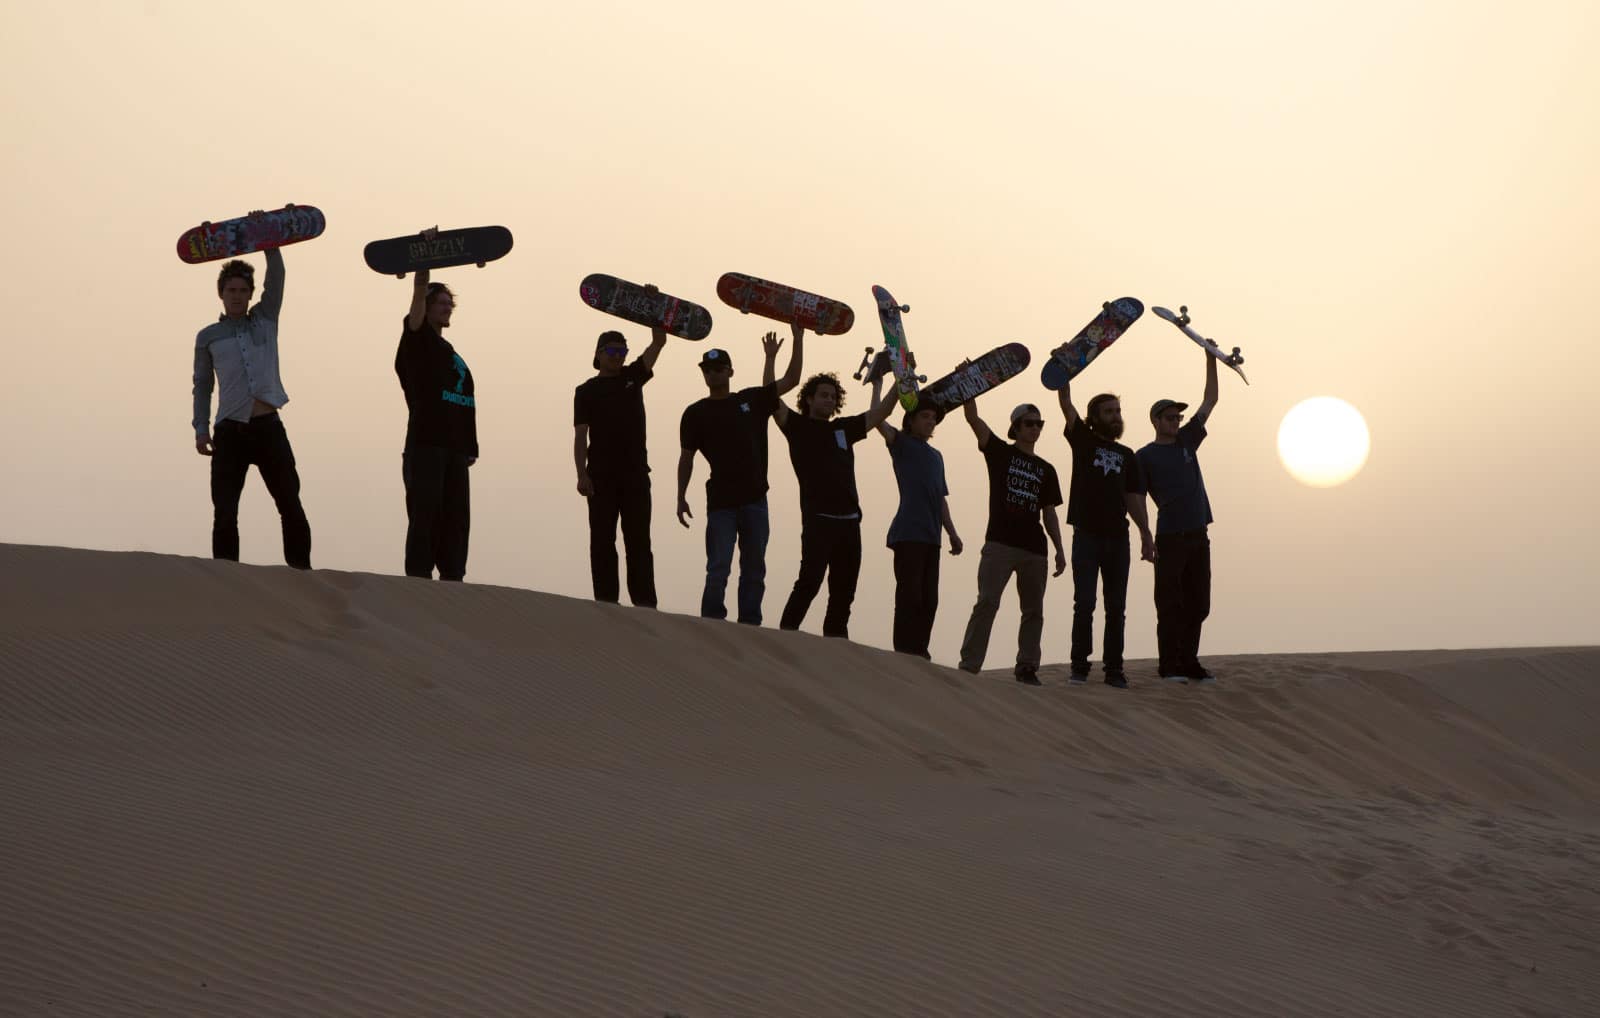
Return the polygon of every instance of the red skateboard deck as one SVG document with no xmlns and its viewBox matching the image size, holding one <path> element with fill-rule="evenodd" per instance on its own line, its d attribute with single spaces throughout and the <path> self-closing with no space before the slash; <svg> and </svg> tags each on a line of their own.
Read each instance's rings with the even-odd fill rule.
<svg viewBox="0 0 1600 1018">
<path fill-rule="evenodd" d="M 216 222 L 206 222 L 182 234 L 177 243 L 178 255 L 183 262 L 194 264 L 237 256 L 315 238 L 323 232 L 326 224 L 323 213 L 315 207 L 291 205 L 253 217 L 247 216 Z"/>
<path fill-rule="evenodd" d="M 854 311 L 846 304 L 789 286 L 741 273 L 730 272 L 722 275 L 717 282 L 717 295 L 726 303 L 744 313 L 753 313 L 782 322 L 799 325 L 818 335 L 838 335 L 849 331 L 854 321 Z"/>
</svg>

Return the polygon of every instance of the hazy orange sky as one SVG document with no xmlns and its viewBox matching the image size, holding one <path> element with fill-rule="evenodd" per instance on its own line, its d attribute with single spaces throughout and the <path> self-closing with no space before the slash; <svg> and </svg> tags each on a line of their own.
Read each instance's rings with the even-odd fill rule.
<svg viewBox="0 0 1600 1018">
<path fill-rule="evenodd" d="M 325 236 L 290 249 L 281 338 L 286 407 L 319 567 L 400 573 L 405 519 L 399 461 L 406 413 L 391 361 L 410 286 L 364 268 L 363 243 L 429 226 L 508 225 L 517 248 L 499 264 L 441 272 L 461 301 L 448 337 L 474 369 L 481 435 L 468 580 L 589 596 L 585 517 L 571 467 L 571 397 L 609 320 L 578 301 L 580 277 L 609 271 L 707 304 L 744 385 L 759 381 L 761 320 L 716 301 L 716 277 L 731 269 L 794 283 L 852 303 L 859 322 L 849 335 L 810 340 L 806 369 L 849 372 L 878 333 L 868 288 L 878 282 L 909 304 L 908 339 L 930 375 L 1006 341 L 1028 343 L 1037 361 L 1118 295 L 1192 311 L 1201 330 L 1245 351 L 1250 388 L 1227 373 L 1202 460 L 1213 504 L 1214 607 L 1203 650 L 1216 653 L 1600 642 L 1600 558 L 1590 417 L 1600 340 L 1592 293 L 1600 223 L 1600 16 L 1590 3 L 950 3 L 808 4 L 276 4 L 146 3 L 10 4 L 0 49 L 9 307 L 0 541 L 209 554 L 208 474 L 189 430 L 192 337 L 216 315 L 215 267 L 180 264 L 173 242 L 190 225 L 292 201 L 325 210 Z M 671 339 L 648 391 L 658 584 L 664 609 L 696 612 L 704 566 L 702 460 L 691 488 L 692 531 L 672 519 L 678 415 L 704 388 L 694 364 L 703 346 Z M 1142 411 L 1158 396 L 1198 400 L 1204 355 L 1149 314 L 1074 387 L 1123 395 L 1133 446 L 1151 436 Z M 1367 416 L 1374 446 L 1364 472 L 1335 489 L 1303 488 L 1277 462 L 1276 426 L 1291 405 L 1315 394 L 1346 398 Z M 934 657 L 951 663 L 974 597 L 986 480 L 971 433 L 955 418 L 939 430 L 966 555 L 946 559 Z M 897 501 L 887 453 L 875 438 L 856 448 L 866 550 L 852 636 L 887 647 L 893 578 L 883 537 Z M 774 428 L 767 617 L 774 624 L 797 567 L 799 526 L 794 476 Z M 1033 370 L 979 403 L 991 424 L 1024 399 L 1045 407 L 1044 457 L 1069 469 L 1058 409 Z M 282 563 L 275 512 L 254 472 L 240 513 L 245 561 Z M 1134 564 L 1128 653 L 1154 654 L 1149 567 Z M 1066 660 L 1072 589 L 1064 576 L 1047 593 L 1045 660 Z M 1015 647 L 1016 600 L 1008 594 L 987 664 L 1008 665 Z"/>
</svg>

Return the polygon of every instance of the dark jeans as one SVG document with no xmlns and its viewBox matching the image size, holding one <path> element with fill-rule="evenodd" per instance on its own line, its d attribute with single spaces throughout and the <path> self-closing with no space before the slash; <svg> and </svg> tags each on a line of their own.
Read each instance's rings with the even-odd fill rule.
<svg viewBox="0 0 1600 1018">
<path fill-rule="evenodd" d="M 240 550 L 238 507 L 248 469 L 255 465 L 280 514 L 285 561 L 291 568 L 310 569 L 311 531 L 299 497 L 300 485 L 294 455 L 279 415 L 273 412 L 244 422 L 226 420 L 215 425 L 210 483 L 214 514 L 212 540 L 213 558 L 238 561 Z"/>
<path fill-rule="evenodd" d="M 894 616 L 892 629 L 893 649 L 898 652 L 928 657 L 931 634 L 937 609 L 941 546 L 923 543 L 902 542 L 891 546 L 896 584 Z"/>
<path fill-rule="evenodd" d="M 829 591 L 823 626 L 824 636 L 844 638 L 848 637 L 848 623 L 860 569 L 861 553 L 860 519 L 842 520 L 812 514 L 804 517 L 801 539 L 801 560 L 799 573 L 780 620 L 780 628 L 791 631 L 799 628 L 826 575 Z"/>
<path fill-rule="evenodd" d="M 737 595 L 738 623 L 761 625 L 765 574 L 765 552 L 769 537 L 769 520 L 767 503 L 764 499 L 733 508 L 708 510 L 706 528 L 707 571 L 701 606 L 701 615 L 707 618 L 724 619 L 728 616 L 725 601 L 727 583 L 731 573 L 734 550 L 737 541 L 740 558 L 740 575 Z"/>
<path fill-rule="evenodd" d="M 1103 587 L 1105 620 L 1102 662 L 1106 674 L 1117 674 L 1123 670 L 1126 601 L 1131 560 L 1130 543 L 1126 530 L 1119 536 L 1093 534 L 1074 528 L 1071 547 L 1071 563 L 1074 588 L 1074 604 L 1070 658 L 1074 674 L 1087 674 L 1090 669 L 1089 659 L 1093 648 L 1093 618 L 1096 605 L 1097 578 Z"/>
<path fill-rule="evenodd" d="M 651 499 L 649 475 L 591 476 L 593 491 L 588 498 L 591 573 L 595 601 L 615 603 L 619 600 L 618 557 L 616 549 L 617 526 L 620 517 L 626 560 L 627 585 L 631 602 L 634 606 L 655 608 L 657 603 L 650 538 Z"/>
<path fill-rule="evenodd" d="M 430 579 L 436 566 L 440 581 L 458 581 L 463 580 L 467 562 L 470 521 L 469 456 L 437 446 L 418 446 L 407 450 L 402 456 L 402 477 L 405 485 L 408 525 L 405 542 L 404 563 L 406 575 Z"/>
<path fill-rule="evenodd" d="M 1202 624 L 1209 614 L 1211 578 L 1209 540 L 1204 529 L 1173 534 L 1158 534 L 1156 539 L 1157 555 L 1154 584 L 1160 675 L 1198 677 L 1203 673 L 1198 658 Z"/>
</svg>

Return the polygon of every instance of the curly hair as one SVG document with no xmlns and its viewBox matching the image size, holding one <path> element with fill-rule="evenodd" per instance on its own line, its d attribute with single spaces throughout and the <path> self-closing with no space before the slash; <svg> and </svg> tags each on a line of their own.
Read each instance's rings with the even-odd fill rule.
<svg viewBox="0 0 1600 1018">
<path fill-rule="evenodd" d="M 221 268 L 217 281 L 217 290 L 219 298 L 228 280 L 232 278 L 243 279 L 254 292 L 254 268 L 250 263 L 237 259 L 226 262 Z"/>
<path fill-rule="evenodd" d="M 831 385 L 836 393 L 836 402 L 833 415 L 837 415 L 845 406 L 845 392 L 836 374 L 829 372 L 812 375 L 802 386 L 796 401 L 797 410 L 802 416 L 810 417 L 809 408 L 811 399 L 822 384 Z"/>
</svg>

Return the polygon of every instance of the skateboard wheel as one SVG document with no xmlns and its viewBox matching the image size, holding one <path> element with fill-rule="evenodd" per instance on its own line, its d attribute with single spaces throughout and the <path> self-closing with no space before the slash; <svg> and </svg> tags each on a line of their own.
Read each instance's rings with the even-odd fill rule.
<svg viewBox="0 0 1600 1018">
<path fill-rule="evenodd" d="M 485 267 L 486 263 L 481 261 L 476 263 L 477 267 L 481 268 Z"/>
<path fill-rule="evenodd" d="M 396 276 L 397 279 L 404 279 L 407 273 L 397 273 Z"/>
</svg>

